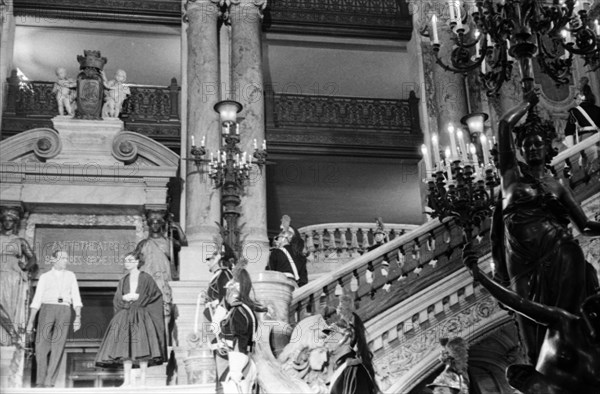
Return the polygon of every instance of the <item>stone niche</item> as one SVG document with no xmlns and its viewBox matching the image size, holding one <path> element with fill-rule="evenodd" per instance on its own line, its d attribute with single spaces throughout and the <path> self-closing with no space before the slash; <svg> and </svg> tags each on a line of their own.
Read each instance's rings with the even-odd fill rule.
<svg viewBox="0 0 600 394">
<path fill-rule="evenodd" d="M 26 215 L 20 226 L 20 234 L 34 247 L 41 273 L 50 268 L 49 257 L 55 244 L 66 247 L 70 256 L 69 269 L 76 273 L 80 287 L 115 287 L 124 272 L 122 263 L 124 254 L 134 249 L 137 243 L 148 235 L 143 213 L 148 209 L 166 209 L 167 184 L 176 174 L 180 157 L 163 145 L 138 133 L 125 131 L 122 122 L 116 119 L 94 121 L 58 116 L 53 119 L 54 129 L 44 128 L 28 130 L 0 142 L 0 205 L 21 205 Z M 9 356 L 3 353 L 3 359 Z"/>
</svg>

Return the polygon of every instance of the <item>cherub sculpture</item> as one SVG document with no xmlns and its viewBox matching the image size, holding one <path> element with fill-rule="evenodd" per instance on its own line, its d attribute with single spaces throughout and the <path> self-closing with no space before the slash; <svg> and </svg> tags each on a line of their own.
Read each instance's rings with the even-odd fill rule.
<svg viewBox="0 0 600 394">
<path fill-rule="evenodd" d="M 67 73 L 66 69 L 61 67 L 56 69 L 56 75 L 58 78 L 53 87 L 52 91 L 56 97 L 59 115 L 64 116 L 66 111 L 66 115 L 73 116 L 75 112 L 76 102 L 75 104 L 76 97 L 76 93 L 75 89 L 77 85 L 75 80 L 67 77 Z"/>
<path fill-rule="evenodd" d="M 118 70 L 115 74 L 115 79 L 108 81 L 107 80 L 104 72 L 102 72 L 102 77 L 104 82 L 105 92 L 105 103 L 102 110 L 102 116 L 110 118 L 118 118 L 121 111 L 123 102 L 130 94 L 130 88 L 125 84 L 126 76 L 126 72 L 123 70 Z"/>
</svg>

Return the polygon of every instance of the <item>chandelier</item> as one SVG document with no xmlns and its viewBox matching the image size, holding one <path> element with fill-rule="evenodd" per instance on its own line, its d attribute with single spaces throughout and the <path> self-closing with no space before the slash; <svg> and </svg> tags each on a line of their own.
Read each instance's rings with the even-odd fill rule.
<svg viewBox="0 0 600 394">
<path fill-rule="evenodd" d="M 240 140 L 240 122 L 243 119 L 236 116 L 243 108 L 241 104 L 232 100 L 225 100 L 217 103 L 214 108 L 220 115 L 221 126 L 222 148 L 214 152 L 210 152 L 210 160 L 202 158 L 209 153 L 205 145 L 206 137 L 202 137 L 200 146 L 195 145 L 194 135 L 192 136 L 191 159 L 199 167 L 204 163 L 208 163 L 208 175 L 211 179 L 215 188 L 221 189 L 221 203 L 223 210 L 223 224 L 224 240 L 235 250 L 239 250 L 239 230 L 236 222 L 240 215 L 239 208 L 244 189 L 251 175 L 251 170 L 254 165 L 261 169 L 267 162 L 266 140 L 262 141 L 261 149 L 259 149 L 256 138 L 253 142 L 254 152 L 249 154 L 238 147 Z"/>
<path fill-rule="evenodd" d="M 600 69 L 600 27 L 598 19 L 590 18 L 589 12 L 593 5 L 592 0 L 469 0 L 465 1 L 448 0 L 449 17 L 447 21 L 452 33 L 453 48 L 450 57 L 450 64 L 446 64 L 439 56 L 441 46 L 438 35 L 438 16 L 433 15 L 431 19 L 430 34 L 437 63 L 446 70 L 458 73 L 466 73 L 478 69 L 489 96 L 497 93 L 504 82 L 510 79 L 515 59 L 536 58 L 542 72 L 546 74 L 559 85 L 568 83 L 574 55 L 580 56 L 590 71 Z"/>
</svg>

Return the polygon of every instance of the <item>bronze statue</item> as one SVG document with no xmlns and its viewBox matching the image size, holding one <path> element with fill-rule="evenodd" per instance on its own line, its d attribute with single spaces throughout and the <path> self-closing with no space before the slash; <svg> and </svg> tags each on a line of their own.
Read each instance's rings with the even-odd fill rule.
<svg viewBox="0 0 600 394">
<path fill-rule="evenodd" d="M 600 223 L 588 220 L 569 187 L 556 178 L 546 169 L 546 165 L 556 153 L 551 144 L 556 134 L 550 121 L 542 121 L 533 109 L 539 100 L 537 94 L 532 91 L 525 95 L 525 100 L 501 117 L 498 134 L 498 163 L 501 179 L 501 190 L 503 197 L 498 201 L 503 205 L 496 208 L 492 230 L 492 252 L 497 265 L 498 278 L 521 296 L 544 305 L 554 306 L 575 314 L 586 297 L 594 292 L 599 284 L 594 268 L 586 261 L 581 248 L 572 235 L 568 225 L 571 220 L 583 235 L 600 235 Z M 517 319 L 530 362 L 535 364 L 544 336 L 544 329 L 519 315 Z M 524 125 L 516 126 L 517 122 L 528 112 L 528 116 Z M 527 163 L 517 161 L 518 148 Z"/>
<path fill-rule="evenodd" d="M 36 257 L 29 243 L 24 239 L 16 235 L 18 226 L 21 219 L 21 212 L 19 208 L 13 207 L 3 207 L 0 212 L 0 218 L 2 227 L 0 235 L 0 249 L 1 253 L 0 268 L 0 304 L 5 311 L 12 324 L 18 324 L 22 319 L 24 324 L 24 313 L 26 309 L 25 290 L 28 280 L 28 276 L 27 272 L 35 268 L 37 262 Z M 1 328 L 1 340 L 3 345 L 10 345 L 11 339 L 9 333 L 3 328 Z"/>
<path fill-rule="evenodd" d="M 530 300 L 498 284 L 481 272 L 477 264 L 478 260 L 467 243 L 463 252 L 464 263 L 470 270 L 475 280 L 488 290 L 497 300 L 520 315 L 545 327 L 546 331 L 535 368 L 531 365 L 511 365 L 507 370 L 507 378 L 510 385 L 526 394 L 542 393 L 557 394 L 596 393 L 600 392 L 600 324 L 600 294 L 592 295 L 582 302 L 577 315 L 559 307 L 544 305 Z"/>
<path fill-rule="evenodd" d="M 469 394 L 469 382 L 467 366 L 468 354 L 468 346 L 465 340 L 459 337 L 450 340 L 447 338 L 441 338 L 440 342 L 442 346 L 442 351 L 439 359 L 445 366 L 444 371 L 439 375 L 435 379 L 432 383 L 426 386 L 433 389 L 434 394 Z"/>
</svg>

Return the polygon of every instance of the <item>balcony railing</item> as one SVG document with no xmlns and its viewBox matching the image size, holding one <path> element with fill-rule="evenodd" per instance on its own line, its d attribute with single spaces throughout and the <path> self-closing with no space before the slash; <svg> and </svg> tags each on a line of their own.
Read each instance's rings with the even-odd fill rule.
<svg viewBox="0 0 600 394">
<path fill-rule="evenodd" d="M 180 138 L 179 99 L 180 88 L 175 77 L 168 86 L 137 85 L 129 84 L 131 95 L 124 101 L 120 118 L 124 121 L 126 130 L 135 131 L 157 140 L 172 148 L 178 147 Z M 3 135 L 9 136 L 25 130 L 40 127 L 53 127 L 51 118 L 58 115 L 56 99 L 52 91 L 55 82 L 47 81 L 23 81 L 18 77 L 14 69 L 8 81 L 7 105 L 3 115 Z"/>
</svg>

